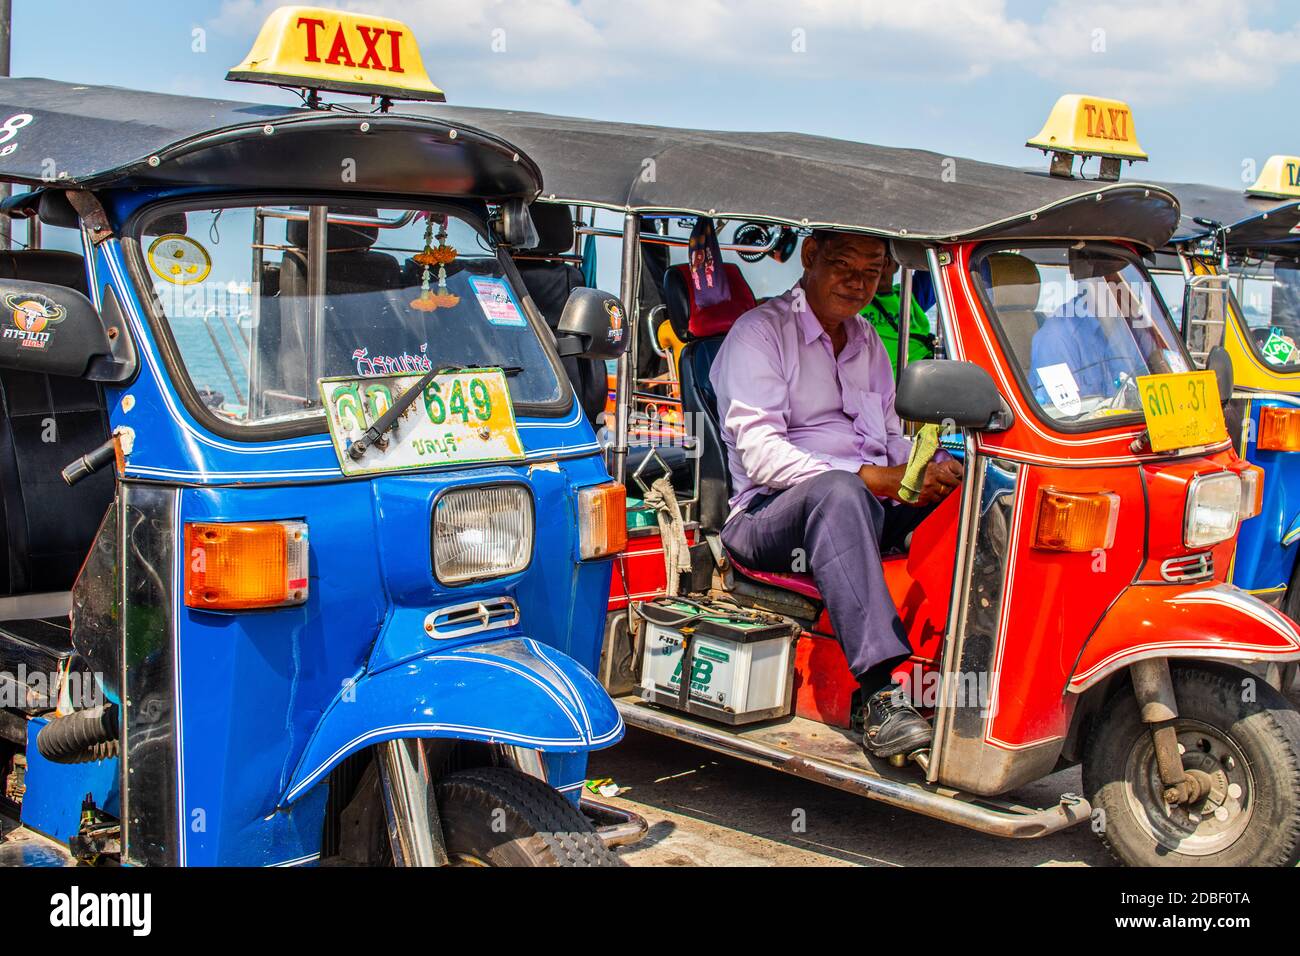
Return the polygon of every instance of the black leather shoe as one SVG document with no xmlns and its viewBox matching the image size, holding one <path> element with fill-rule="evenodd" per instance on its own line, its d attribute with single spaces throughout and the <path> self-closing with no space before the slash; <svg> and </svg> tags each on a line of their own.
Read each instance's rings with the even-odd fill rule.
<svg viewBox="0 0 1300 956">
<path fill-rule="evenodd" d="M 886 758 L 901 754 L 909 754 L 930 746 L 933 735 L 930 725 L 907 701 L 905 693 L 897 684 L 890 684 L 868 698 L 866 729 L 864 735 L 864 747 L 876 757 Z"/>
</svg>

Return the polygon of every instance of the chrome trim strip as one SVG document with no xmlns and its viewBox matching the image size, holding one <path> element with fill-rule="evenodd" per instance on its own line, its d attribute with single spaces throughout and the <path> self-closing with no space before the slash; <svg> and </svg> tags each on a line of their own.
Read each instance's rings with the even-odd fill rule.
<svg viewBox="0 0 1300 956">
<path fill-rule="evenodd" d="M 1163 561 L 1160 566 L 1160 575 L 1164 581 L 1174 583 L 1192 582 L 1209 578 L 1213 576 L 1215 568 L 1212 551 L 1197 554 L 1170 558 Z"/>
<path fill-rule="evenodd" d="M 442 640 L 456 638 L 487 631 L 512 627 L 520 622 L 520 612 L 517 604 L 509 595 L 451 605 L 433 610 L 425 617 L 424 630 L 431 638 Z M 459 615 L 466 623 L 460 624 L 454 620 Z"/>
</svg>

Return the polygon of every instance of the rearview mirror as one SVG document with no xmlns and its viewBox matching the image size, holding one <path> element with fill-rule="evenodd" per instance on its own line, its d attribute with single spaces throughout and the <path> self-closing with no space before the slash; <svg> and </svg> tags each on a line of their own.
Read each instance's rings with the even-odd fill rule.
<svg viewBox="0 0 1300 956">
<path fill-rule="evenodd" d="M 93 365 L 111 359 L 113 353 L 99 313 L 84 295 L 66 286 L 6 279 L 0 281 L 0 368 L 74 377 L 89 377 Z"/>
<path fill-rule="evenodd" d="M 573 355 L 596 360 L 617 359 L 627 348 L 625 332 L 625 311 L 620 300 L 611 294 L 593 288 L 575 288 L 569 295 L 557 326 L 557 343 L 561 355 Z"/>
<path fill-rule="evenodd" d="M 1014 418 L 1010 408 L 1000 394 L 992 378 L 982 367 L 970 362 L 951 360 L 917 360 L 906 365 L 898 383 L 895 405 L 897 412 L 902 418 L 921 423 L 951 424 L 957 427 L 988 431 L 1004 431 L 1012 425 Z"/>
<path fill-rule="evenodd" d="M 1221 345 L 1210 350 L 1206 358 L 1206 369 L 1214 372 L 1219 390 L 1221 400 L 1224 406 L 1230 402 L 1234 387 L 1234 375 L 1232 362 L 1229 352 Z"/>
<path fill-rule="evenodd" d="M 516 250 L 534 249 L 541 241 L 527 203 L 521 199 L 508 199 L 500 207 L 496 224 L 497 240 L 502 244 Z"/>
</svg>

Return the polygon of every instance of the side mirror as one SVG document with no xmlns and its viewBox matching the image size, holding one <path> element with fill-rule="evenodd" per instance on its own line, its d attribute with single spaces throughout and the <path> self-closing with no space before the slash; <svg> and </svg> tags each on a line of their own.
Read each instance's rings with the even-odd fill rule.
<svg viewBox="0 0 1300 956">
<path fill-rule="evenodd" d="M 508 199 L 500 206 L 497 218 L 496 238 L 500 243 L 513 249 L 522 250 L 535 248 L 541 242 L 527 203 L 521 199 Z"/>
<path fill-rule="evenodd" d="M 1012 425 L 1014 418 L 1010 408 L 1002 397 L 989 373 L 974 363 L 952 360 L 919 360 L 907 364 L 898 383 L 895 405 L 897 412 L 902 418 L 917 422 L 939 424 L 950 423 L 963 428 L 988 431 L 1004 431 Z"/>
<path fill-rule="evenodd" d="M 95 372 L 113 359 L 113 351 L 98 311 L 84 295 L 66 286 L 6 279 L 0 281 L 0 368 L 67 376 L 100 378 Z"/>
<path fill-rule="evenodd" d="M 1214 372 L 1219 390 L 1222 403 L 1226 407 L 1231 400 L 1234 387 L 1234 375 L 1231 357 L 1223 346 L 1216 346 L 1207 353 L 1206 364 L 1206 369 Z"/>
<path fill-rule="evenodd" d="M 557 342 L 561 356 L 573 355 L 596 360 L 616 359 L 623 354 L 627 346 L 625 311 L 620 300 L 611 294 L 593 288 L 576 288 L 570 293 L 557 326 Z"/>
</svg>

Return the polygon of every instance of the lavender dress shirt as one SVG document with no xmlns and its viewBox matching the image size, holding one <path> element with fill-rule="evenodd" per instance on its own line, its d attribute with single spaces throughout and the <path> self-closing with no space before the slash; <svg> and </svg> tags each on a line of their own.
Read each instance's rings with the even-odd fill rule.
<svg viewBox="0 0 1300 956">
<path fill-rule="evenodd" d="M 740 513 L 755 495 L 784 490 L 832 468 L 856 472 L 864 464 L 895 466 L 906 462 L 911 448 L 894 407 L 895 384 L 888 355 L 877 332 L 861 317 L 847 323 L 847 341 L 839 356 L 807 303 L 799 283 L 791 290 L 740 316 L 723 342 L 711 370 L 734 489 L 730 516 Z"/>
</svg>

